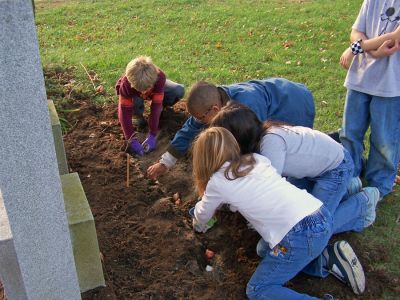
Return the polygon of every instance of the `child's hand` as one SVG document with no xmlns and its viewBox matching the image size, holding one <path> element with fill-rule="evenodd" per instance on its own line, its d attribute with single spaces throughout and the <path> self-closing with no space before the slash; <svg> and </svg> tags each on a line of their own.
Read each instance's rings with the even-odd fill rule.
<svg viewBox="0 0 400 300">
<path fill-rule="evenodd" d="M 158 177 L 166 173 L 168 170 L 167 166 L 161 163 L 157 163 L 155 164 L 154 164 L 147 169 L 147 177 L 153 180 L 157 180 Z"/>
<path fill-rule="evenodd" d="M 400 24 L 394 32 L 393 31 L 395 39 L 400 40 Z"/>
<path fill-rule="evenodd" d="M 155 150 L 157 141 L 157 137 L 156 136 L 149 133 L 147 137 L 143 143 L 142 144 L 143 149 L 145 153 L 147 153 L 151 152 Z"/>
<path fill-rule="evenodd" d="M 384 42 L 382 44 L 377 50 L 371 51 L 369 52 L 373 57 L 378 58 L 386 57 L 391 55 L 396 52 L 400 50 L 400 38 L 399 40 L 392 41 L 394 40 L 387 40 Z"/>
<path fill-rule="evenodd" d="M 197 218 L 193 218 L 192 221 L 193 229 L 197 232 L 201 233 L 205 233 L 216 223 L 216 219 L 214 218 L 210 219 L 206 224 L 201 224 L 195 219 Z"/>
<path fill-rule="evenodd" d="M 340 63 L 343 68 L 348 69 L 349 69 L 350 66 L 354 57 L 354 56 L 350 48 L 347 48 L 343 53 L 340 58 Z"/>
<path fill-rule="evenodd" d="M 129 143 L 127 151 L 128 153 L 137 155 L 142 156 L 144 155 L 144 151 L 142 146 L 136 138 L 133 138 Z"/>
<path fill-rule="evenodd" d="M 192 220 L 193 229 L 197 232 L 201 233 L 205 233 L 207 230 L 207 229 L 205 224 L 200 224 L 194 217 Z"/>
</svg>

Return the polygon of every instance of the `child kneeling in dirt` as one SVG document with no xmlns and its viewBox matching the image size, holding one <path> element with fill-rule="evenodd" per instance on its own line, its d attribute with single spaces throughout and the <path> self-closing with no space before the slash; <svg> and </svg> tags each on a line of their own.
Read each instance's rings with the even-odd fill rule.
<svg viewBox="0 0 400 300">
<path fill-rule="evenodd" d="M 163 71 L 154 65 L 150 57 L 143 56 L 139 56 L 128 63 L 125 73 L 116 83 L 116 92 L 119 98 L 118 111 L 118 116 L 125 138 L 128 142 L 127 152 L 141 156 L 145 153 L 155 150 L 156 146 L 159 121 L 163 106 L 172 106 L 184 96 L 184 86 L 167 79 Z M 144 108 L 144 100 L 151 101 L 150 112 L 148 120 L 149 131 L 147 137 L 141 144 L 136 137 L 136 126 L 133 126 L 132 119 L 133 113 L 138 120 L 139 125 L 144 125 L 144 120 L 143 116 Z"/>
<path fill-rule="evenodd" d="M 332 246 L 327 246 L 334 226 L 331 214 L 320 201 L 305 191 L 297 188 L 278 175 L 268 159 L 258 154 L 241 155 L 239 146 L 233 135 L 227 129 L 220 127 L 212 127 L 200 133 L 193 147 L 193 173 L 196 190 L 202 198 L 195 206 L 193 224 L 195 231 L 204 232 L 208 229 L 207 224 L 221 204 L 229 204 L 240 212 L 262 237 L 257 246 L 257 254 L 263 258 L 247 285 L 247 296 L 251 299 L 273 297 L 281 299 L 318 299 L 310 296 L 303 295 L 283 286 L 288 281 L 301 271 L 314 276 L 325 277 L 331 273 L 352 287 L 357 295 L 365 290 L 365 276 L 361 265 L 349 244 L 344 241 L 337 242 Z M 348 217 L 352 218 L 351 212 Z"/>
<path fill-rule="evenodd" d="M 269 78 L 261 80 L 252 80 L 245 82 L 222 86 L 217 86 L 211 83 L 204 81 L 199 81 L 192 86 L 188 94 L 187 101 L 187 110 L 191 115 L 184 124 L 180 130 L 176 133 L 167 150 L 161 157 L 159 161 L 148 168 L 147 173 L 148 177 L 154 180 L 163 175 L 176 164 L 177 160 L 185 155 L 189 149 L 195 136 L 207 126 L 220 109 L 226 105 L 229 100 L 233 100 L 247 106 L 256 113 L 258 118 L 262 121 L 267 120 L 277 120 L 308 127 L 312 127 L 315 115 L 315 109 L 313 96 L 310 90 L 302 84 L 282 78 Z"/>
<path fill-rule="evenodd" d="M 321 200 L 334 218 L 336 226 L 333 231 L 334 234 L 347 231 L 354 231 L 359 232 L 373 224 L 376 217 L 376 207 L 379 200 L 379 190 L 374 187 L 363 187 L 360 178 L 353 178 L 354 164 L 349 152 L 340 144 L 326 134 L 314 129 L 300 126 L 293 126 L 280 122 L 261 122 L 253 111 L 247 107 L 235 102 L 229 102 L 216 116 L 211 122 L 211 126 L 219 126 L 228 129 L 236 139 L 241 150 L 241 154 L 258 153 L 268 158 L 279 175 L 286 177 L 289 182 L 301 189 L 305 189 L 316 198 Z M 353 215 L 351 222 L 347 222 L 349 213 Z"/>
</svg>

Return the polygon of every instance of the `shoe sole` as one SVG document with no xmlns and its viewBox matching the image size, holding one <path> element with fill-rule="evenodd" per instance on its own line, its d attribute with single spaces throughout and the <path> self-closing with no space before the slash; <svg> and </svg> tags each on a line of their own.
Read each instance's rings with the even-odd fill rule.
<svg viewBox="0 0 400 300">
<path fill-rule="evenodd" d="M 364 292 L 365 288 L 365 277 L 363 269 L 359 261 L 352 248 L 348 243 L 344 241 L 345 242 L 339 242 L 334 245 L 334 251 L 341 264 L 345 270 L 346 274 L 348 275 L 349 283 L 354 293 L 358 295 Z M 338 279 L 342 280 L 341 278 Z"/>
</svg>

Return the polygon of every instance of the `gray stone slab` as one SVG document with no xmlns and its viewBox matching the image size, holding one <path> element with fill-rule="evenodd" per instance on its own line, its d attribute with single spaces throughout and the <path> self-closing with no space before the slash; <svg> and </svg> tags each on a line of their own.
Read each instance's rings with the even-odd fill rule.
<svg viewBox="0 0 400 300">
<path fill-rule="evenodd" d="M 20 269 L 27 298 L 35 300 L 50 299 L 80 299 L 80 294 L 61 188 L 46 96 L 32 9 L 31 1 L 23 0 L 0 0 L 0 142 L 0 187 L 11 230 L 16 257 Z M 2 273 L 2 277 L 9 275 Z"/>
<path fill-rule="evenodd" d="M 64 146 L 61 126 L 59 118 L 54 104 L 53 101 L 49 100 L 48 103 L 49 110 L 54 141 L 56 154 L 58 165 L 58 167 L 60 175 L 67 174 L 68 172 L 68 167 L 66 155 Z"/>
<path fill-rule="evenodd" d="M 7 213 L 6 213 L 2 196 L 0 191 L 0 279 L 3 284 L 5 288 L 5 292 L 9 300 L 10 299 L 26 299 L 27 297 L 24 287 L 23 283 L 22 276 L 18 263 L 8 219 Z M 3 272 L 4 276 L 1 275 Z"/>
</svg>

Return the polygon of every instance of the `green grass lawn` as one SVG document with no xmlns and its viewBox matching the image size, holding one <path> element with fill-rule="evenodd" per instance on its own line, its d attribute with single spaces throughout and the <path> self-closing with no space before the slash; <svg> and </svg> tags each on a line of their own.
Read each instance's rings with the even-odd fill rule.
<svg viewBox="0 0 400 300">
<path fill-rule="evenodd" d="M 194 0 L 94 1 L 36 1 L 36 21 L 42 61 L 46 70 L 69 70 L 74 73 L 74 78 L 68 78 L 61 92 L 57 92 L 51 81 L 46 82 L 49 98 L 58 101 L 69 97 L 73 91 L 86 93 L 98 102 L 117 101 L 114 91 L 114 83 L 123 72 L 128 61 L 139 55 L 149 55 L 170 79 L 184 84 L 188 87 L 196 81 L 202 79 L 218 84 L 226 84 L 252 79 L 276 76 L 304 83 L 313 91 L 317 110 L 316 128 L 322 131 L 334 130 L 340 127 L 345 95 L 343 84 L 346 72 L 338 63 L 340 55 L 348 45 L 351 27 L 358 13 L 362 0 L 321 0 L 313 1 L 279 0 L 261 1 L 218 0 L 202 1 Z M 384 263 L 375 261 L 375 267 L 400 275 L 400 226 L 399 222 L 400 204 L 398 192 L 380 206 L 376 224 L 359 236 L 360 242 L 389 249 L 390 259 Z M 101 84 L 105 89 L 104 93 L 95 94 L 94 88 Z M 94 86 L 88 78 L 85 67 L 92 76 L 96 75 Z M 387 292 L 386 299 L 394 296 Z"/>
<path fill-rule="evenodd" d="M 338 64 L 339 57 L 348 44 L 350 29 L 362 1 L 331 1 L 327 0 L 311 1 L 175 1 L 68 1 L 64 3 L 57 1 L 36 1 L 36 20 L 43 65 L 52 64 L 75 68 L 76 74 L 80 80 L 74 84 L 86 85 L 89 89 L 93 88 L 82 66 L 96 73 L 106 89 L 106 95 L 97 97 L 98 101 L 115 100 L 113 87 L 116 80 L 123 71 L 128 61 L 140 54 L 150 55 L 160 68 L 164 70 L 169 78 L 189 86 L 197 80 L 203 79 L 218 83 L 233 83 L 255 78 L 277 76 L 304 83 L 311 89 L 315 97 L 317 109 L 316 127 L 322 130 L 336 129 L 340 126 L 345 90 L 342 85 L 346 73 Z"/>
</svg>

